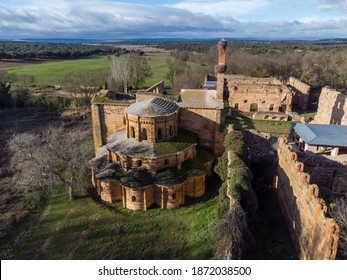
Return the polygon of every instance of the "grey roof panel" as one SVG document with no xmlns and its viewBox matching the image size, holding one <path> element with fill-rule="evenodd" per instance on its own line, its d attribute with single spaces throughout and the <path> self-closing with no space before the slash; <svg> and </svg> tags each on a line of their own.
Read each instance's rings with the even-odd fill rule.
<svg viewBox="0 0 347 280">
<path fill-rule="evenodd" d="M 312 145 L 330 146 L 341 147 L 347 147 L 347 126 L 339 125 L 334 125 L 312 124 L 296 123 L 292 125 L 296 132 L 307 144 Z"/>
<path fill-rule="evenodd" d="M 148 99 L 140 102 L 137 102 L 131 105 L 126 109 L 125 108 L 125 112 L 131 115 L 135 115 L 143 117 L 152 117 L 169 115 L 174 113 L 178 111 L 179 108 L 178 105 L 170 101 L 155 97 L 155 98 Z"/>
</svg>

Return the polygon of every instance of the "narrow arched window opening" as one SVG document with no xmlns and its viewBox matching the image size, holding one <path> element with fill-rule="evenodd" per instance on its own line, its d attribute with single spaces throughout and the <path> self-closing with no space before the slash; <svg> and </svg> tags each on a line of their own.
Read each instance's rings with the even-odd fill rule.
<svg viewBox="0 0 347 280">
<path fill-rule="evenodd" d="M 158 132 L 157 139 L 160 140 L 162 140 L 162 129 L 160 128 L 159 127 Z"/>
<path fill-rule="evenodd" d="M 142 131 L 142 140 L 147 140 L 147 130 L 145 127 Z"/>
</svg>

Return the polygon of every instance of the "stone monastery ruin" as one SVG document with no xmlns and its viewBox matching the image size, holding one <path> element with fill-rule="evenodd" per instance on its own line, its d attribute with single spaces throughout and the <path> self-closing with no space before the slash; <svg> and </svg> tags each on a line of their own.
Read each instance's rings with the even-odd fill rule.
<svg viewBox="0 0 347 280">
<path fill-rule="evenodd" d="M 227 75 L 225 62 L 227 42 L 222 39 L 218 44 L 218 63 L 215 68 L 215 74 L 207 76 L 202 89 L 182 89 L 178 97 L 174 98 L 162 94 L 164 90 L 163 81 L 133 96 L 102 90 L 93 98 L 92 105 L 93 132 L 96 157 L 91 161 L 93 178 L 93 182 L 102 200 L 109 202 L 122 201 L 124 207 L 134 210 L 146 210 L 154 204 L 162 208 L 176 208 L 184 204 L 186 197 L 197 198 L 204 194 L 206 178 L 211 175 L 214 160 L 222 154 L 224 137 L 227 133 L 224 127 L 224 103 L 228 102 L 231 112 L 246 113 L 255 119 L 276 120 L 292 120 L 295 111 L 307 109 L 311 87 L 291 76 L 287 81 L 276 78 L 254 78 L 236 75 Z M 322 88 L 317 115 L 311 124 L 294 124 L 289 137 L 279 137 L 277 147 L 277 168 L 274 185 L 280 205 L 300 258 L 305 259 L 335 259 L 338 250 L 339 228 L 335 221 L 329 216 L 327 193 L 335 197 L 347 196 L 347 174 L 346 170 L 347 156 L 347 125 L 347 108 L 346 95 L 329 88 Z"/>
</svg>

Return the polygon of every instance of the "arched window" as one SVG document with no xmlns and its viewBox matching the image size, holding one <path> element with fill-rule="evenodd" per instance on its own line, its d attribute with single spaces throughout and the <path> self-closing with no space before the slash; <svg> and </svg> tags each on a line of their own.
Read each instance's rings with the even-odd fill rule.
<svg viewBox="0 0 347 280">
<path fill-rule="evenodd" d="M 171 198 L 174 202 L 176 199 L 176 194 L 174 193 L 172 193 Z"/>
<path fill-rule="evenodd" d="M 131 127 L 131 138 L 135 138 L 135 128 L 133 127 Z"/>
<path fill-rule="evenodd" d="M 159 127 L 158 132 L 157 139 L 160 140 L 162 140 L 162 129 L 160 128 Z"/>
<path fill-rule="evenodd" d="M 131 199 L 132 202 L 136 202 L 136 197 L 134 196 L 132 196 Z"/>
<path fill-rule="evenodd" d="M 138 160 L 137 163 L 137 167 L 141 167 L 142 165 L 142 160 Z"/>
<path fill-rule="evenodd" d="M 274 109 L 274 104 L 270 104 L 269 109 L 269 111 L 273 111 Z"/>
<path fill-rule="evenodd" d="M 145 128 L 143 128 L 142 133 L 142 140 L 147 140 L 147 129 Z"/>
<path fill-rule="evenodd" d="M 173 131 L 172 126 L 170 126 L 169 131 L 169 136 L 172 137 L 173 135 Z"/>
</svg>

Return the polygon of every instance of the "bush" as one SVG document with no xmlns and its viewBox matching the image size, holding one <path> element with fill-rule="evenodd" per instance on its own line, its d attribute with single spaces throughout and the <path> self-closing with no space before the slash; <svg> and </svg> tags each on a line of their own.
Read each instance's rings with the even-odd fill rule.
<svg viewBox="0 0 347 280">
<path fill-rule="evenodd" d="M 227 190 L 234 199 L 238 200 L 246 213 L 254 212 L 257 208 L 257 199 L 252 187 L 252 183 L 253 174 L 245 163 L 247 159 L 247 150 L 245 146 L 245 140 L 243 132 L 239 131 L 232 131 L 226 135 L 224 143 L 225 151 L 221 157 L 219 158 L 214 170 L 220 177 L 223 182 L 224 182 L 221 188 L 217 208 L 218 218 L 227 212 L 225 212 L 225 196 L 229 204 L 229 199 L 227 196 Z M 228 175 L 228 166 L 232 173 Z M 231 160 L 228 162 L 228 153 Z M 227 188 L 229 183 L 229 191 Z"/>
</svg>

